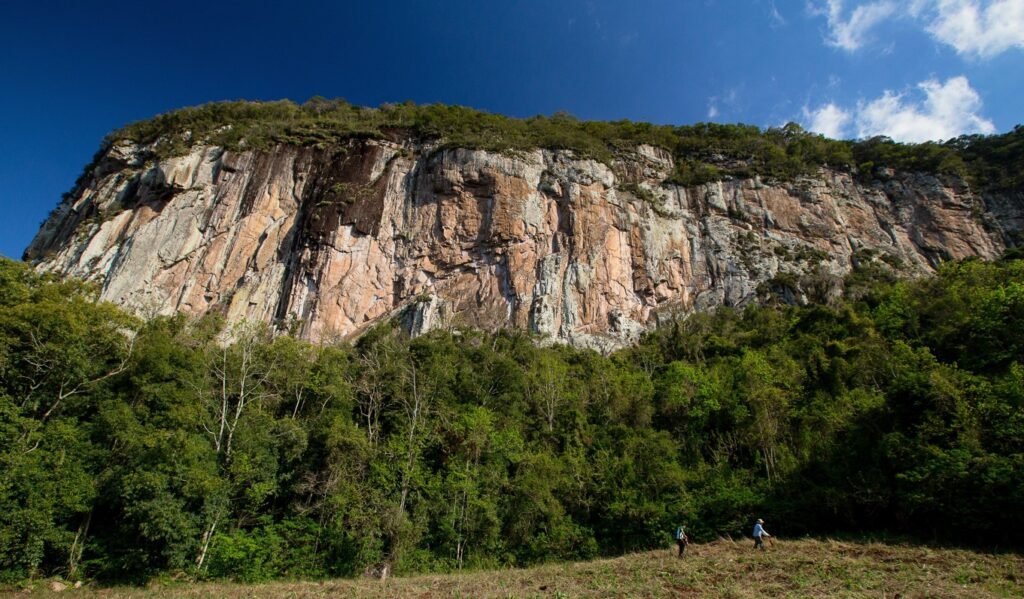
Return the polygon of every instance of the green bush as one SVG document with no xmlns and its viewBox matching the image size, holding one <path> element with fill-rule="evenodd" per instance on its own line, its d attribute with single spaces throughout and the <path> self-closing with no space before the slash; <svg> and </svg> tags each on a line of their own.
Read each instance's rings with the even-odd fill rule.
<svg viewBox="0 0 1024 599">
<path fill-rule="evenodd" d="M 985 188 L 1016 189 L 1024 183 L 1018 167 L 1024 159 L 1024 127 L 1004 135 L 960 137 L 945 143 L 898 144 L 882 136 L 860 141 L 836 141 L 804 130 L 795 123 L 765 130 L 752 125 L 704 123 L 686 126 L 671 126 L 627 121 L 582 121 L 566 113 L 517 119 L 458 106 L 441 105 L 385 104 L 377 108 L 357 107 L 343 100 L 316 97 L 301 105 L 289 101 L 265 102 L 219 102 L 177 110 L 129 125 L 109 135 L 108 141 L 127 140 L 154 145 L 158 157 L 181 154 L 198 141 L 226 147 L 264 149 L 277 144 L 320 147 L 338 146 L 353 138 L 381 138 L 410 137 L 441 141 L 442 147 L 465 147 L 499 151 L 522 151 L 537 148 L 572 150 L 580 156 L 610 163 L 618 152 L 631 151 L 641 143 L 672 151 L 677 163 L 668 180 L 681 185 L 698 185 L 727 177 L 742 178 L 756 176 L 786 182 L 824 166 L 851 171 L 856 164 L 861 177 L 872 178 L 876 167 L 967 177 L 974 184 Z"/>
</svg>

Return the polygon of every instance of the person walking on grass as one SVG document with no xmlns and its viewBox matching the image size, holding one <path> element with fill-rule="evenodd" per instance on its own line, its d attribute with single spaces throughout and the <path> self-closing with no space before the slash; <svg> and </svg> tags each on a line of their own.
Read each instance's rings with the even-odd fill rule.
<svg viewBox="0 0 1024 599">
<path fill-rule="evenodd" d="M 772 535 L 771 535 L 763 528 L 764 521 L 758 518 L 754 526 L 752 535 L 755 541 L 754 548 L 764 551 L 765 549 L 763 538 L 766 537 L 770 539 Z"/>
<path fill-rule="evenodd" d="M 689 543 L 688 537 L 685 531 L 685 524 L 677 527 L 675 534 L 675 539 L 678 550 L 678 557 L 681 558 L 684 556 L 686 549 Z"/>
</svg>

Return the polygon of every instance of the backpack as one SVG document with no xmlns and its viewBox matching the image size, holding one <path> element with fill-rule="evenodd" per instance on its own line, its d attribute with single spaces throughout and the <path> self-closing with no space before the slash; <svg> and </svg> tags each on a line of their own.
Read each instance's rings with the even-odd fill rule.
<svg viewBox="0 0 1024 599">
<path fill-rule="evenodd" d="M 675 539 L 678 541 L 685 540 L 685 534 L 684 530 L 682 526 L 676 528 L 675 535 Z"/>
</svg>

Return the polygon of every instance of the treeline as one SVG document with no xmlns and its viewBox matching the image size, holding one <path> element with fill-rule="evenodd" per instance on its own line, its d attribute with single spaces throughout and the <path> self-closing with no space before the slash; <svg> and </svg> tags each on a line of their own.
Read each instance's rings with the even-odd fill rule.
<svg viewBox="0 0 1024 599">
<path fill-rule="evenodd" d="M 961 176 L 982 189 L 1019 189 L 1023 183 L 1020 166 L 1024 158 L 1024 126 L 1002 135 L 968 135 L 942 142 L 902 145 L 882 136 L 860 141 L 836 141 L 804 130 L 795 123 L 763 130 L 753 125 L 702 123 L 686 126 L 656 125 L 626 120 L 610 122 L 580 120 L 566 113 L 518 119 L 457 106 L 441 105 L 385 104 L 377 108 L 358 107 L 345 101 L 316 97 L 301 105 L 288 101 L 266 102 L 219 102 L 177 110 L 126 126 L 110 135 L 110 140 L 127 139 L 142 143 L 155 143 L 158 156 L 182 154 L 196 141 L 234 148 L 265 148 L 276 144 L 333 147 L 355 137 L 381 138 L 403 136 L 440 141 L 441 147 L 467 147 L 498 151 L 543 148 L 572 150 L 583 156 L 610 163 L 617 152 L 643 143 L 664 148 L 674 154 L 677 166 L 667 181 L 687 186 L 730 177 L 760 176 L 777 180 L 790 180 L 825 165 L 858 172 L 861 177 L 871 179 L 880 168 Z"/>
<path fill-rule="evenodd" d="M 137 582 L 161 574 L 237 578 L 353 576 L 390 563 L 396 572 L 444 571 L 580 559 L 666 545 L 676 524 L 686 522 L 697 539 L 744 535 L 754 517 L 764 517 L 780 535 L 890 532 L 946 542 L 1020 547 L 1024 498 L 1024 261 L 947 263 L 934 278 L 900 282 L 866 281 L 870 272 L 860 271 L 855 295 L 826 306 L 767 305 L 691 316 L 650 335 L 636 346 L 607 357 L 562 346 L 542 347 L 524 333 L 436 332 L 410 340 L 391 325 L 379 326 L 353 344 L 313 346 L 250 324 L 227 329 L 216 319 L 161 318 L 143 323 L 95 300 L 89 285 L 38 275 L 21 263 L 0 261 L 0 581 L 52 575 Z"/>
</svg>

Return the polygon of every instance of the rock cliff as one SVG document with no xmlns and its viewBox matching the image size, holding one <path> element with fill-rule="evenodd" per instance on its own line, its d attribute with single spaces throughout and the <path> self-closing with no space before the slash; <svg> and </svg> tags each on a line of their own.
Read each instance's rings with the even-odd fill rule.
<svg viewBox="0 0 1024 599">
<path fill-rule="evenodd" d="M 871 260 L 908 274 L 929 273 L 943 260 L 975 256 L 996 258 L 1024 224 L 1021 194 L 981 197 L 956 178 L 882 171 L 868 184 L 846 172 L 821 168 L 816 175 L 782 183 L 740 178 L 683 188 L 664 182 L 674 166 L 671 154 L 646 145 L 619 152 L 610 164 L 580 158 L 567 149 L 506 152 L 441 148 L 423 142 L 356 139 L 328 149 L 281 145 L 244 152 L 197 144 L 186 155 L 158 160 L 145 144 L 111 143 L 48 219 L 24 255 L 40 269 L 99 281 L 102 297 L 143 315 L 220 311 L 230 320 L 264 320 L 315 341 L 352 337 L 382 319 L 399 315 L 413 332 L 444 326 L 517 327 L 581 346 L 607 350 L 629 342 L 661 318 L 718 305 L 743 305 L 769 290 L 799 302 L 812 293 L 829 295 L 854 265 Z"/>
</svg>

